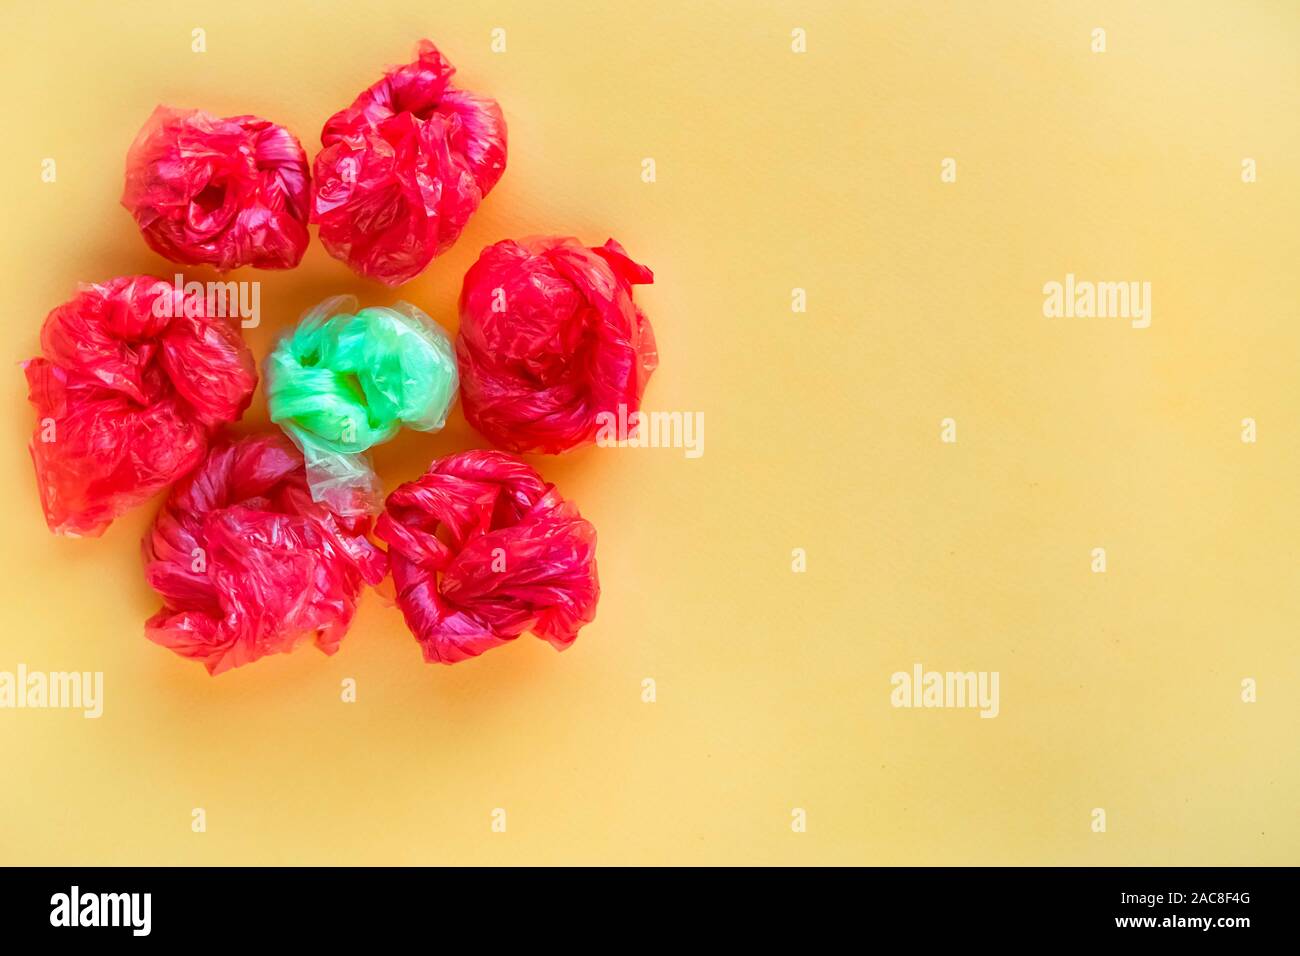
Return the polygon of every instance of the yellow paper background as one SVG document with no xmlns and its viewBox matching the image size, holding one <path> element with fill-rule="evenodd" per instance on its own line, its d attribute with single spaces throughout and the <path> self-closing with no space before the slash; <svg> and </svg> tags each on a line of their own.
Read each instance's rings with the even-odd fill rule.
<svg viewBox="0 0 1300 956">
<path fill-rule="evenodd" d="M 103 670 L 105 714 L 0 710 L 0 864 L 872 863 L 1293 864 L 1300 862 L 1300 642 L 1300 328 L 1296 292 L 1300 206 L 1300 8 L 1293 3 L 359 3 L 85 4 L 5 2 L 1 171 L 6 383 L 0 459 L 4 573 L 0 580 L 0 669 Z M 123 517 L 100 540 L 56 540 L 43 528 L 26 443 L 34 423 L 17 362 L 36 353 L 41 319 L 81 281 L 175 269 L 146 248 L 119 202 L 125 148 L 156 103 L 266 116 L 293 129 L 314 156 L 321 124 L 425 36 L 441 45 L 465 86 L 498 98 L 510 123 L 509 169 L 452 250 L 399 292 L 358 279 L 314 242 L 298 271 L 232 275 L 262 281 L 263 326 L 247 335 L 258 356 L 311 303 L 346 290 L 373 304 L 409 298 L 453 331 L 460 278 L 486 243 L 549 231 L 621 241 L 658 279 L 636 293 L 657 331 L 663 363 L 648 387 L 647 408 L 704 412 L 705 451 L 593 449 L 534 463 L 597 525 L 603 594 L 598 619 L 564 655 L 530 637 L 454 668 L 424 665 L 397 611 L 370 593 L 337 657 L 306 648 L 216 678 L 143 639 L 141 622 L 158 607 L 140 572 L 138 544 L 155 504 Z M 931 670 L 998 670 L 1002 713 L 891 708 L 889 676 L 918 662 Z M 1153 323 L 1043 318 L 1041 286 L 1065 277 L 1152 282 Z M 457 411 L 439 436 L 406 435 L 374 455 L 388 487 L 417 476 L 434 456 L 482 443 Z M 261 392 L 241 429 L 266 425 Z M 1092 548 L 1107 548 L 1108 572 L 1090 573 Z M 957 183 L 939 181 L 942 158 L 958 160 Z M 1257 159 L 1259 182 L 1241 182 L 1242 158 Z M 791 314 L 793 287 L 807 289 L 808 312 Z M 957 444 L 939 442 L 944 417 L 957 420 Z M 1092 28 L 1107 30 L 1107 53 L 1090 52 Z M 1258 681 L 1258 703 L 1240 701 L 1242 679 Z M 358 681 L 358 702 L 339 702 L 344 678 Z M 1240 441 L 1244 417 L 1258 421 L 1258 443 Z M 1092 808 L 1107 810 L 1107 833 L 1091 832 Z M 807 572 L 791 572 L 792 548 L 807 549 Z M 207 53 L 190 52 L 193 28 L 206 29 Z M 807 810 L 807 833 L 791 831 L 792 808 Z M 506 29 L 507 52 L 490 51 L 492 28 Z M 793 28 L 807 30 L 807 53 L 791 52 Z M 507 832 L 490 831 L 493 808 L 507 810 Z M 45 157 L 57 160 L 57 182 L 39 179 Z M 657 702 L 642 703 L 642 679 L 657 681 Z M 190 831 L 195 807 L 207 811 L 207 832 Z M 641 181 L 644 157 L 656 159 L 657 182 Z"/>
</svg>

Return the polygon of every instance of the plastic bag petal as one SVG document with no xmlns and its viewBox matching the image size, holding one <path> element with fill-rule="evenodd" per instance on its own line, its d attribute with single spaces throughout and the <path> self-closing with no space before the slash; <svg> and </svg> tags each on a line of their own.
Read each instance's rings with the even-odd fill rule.
<svg viewBox="0 0 1300 956">
<path fill-rule="evenodd" d="M 447 333 L 418 308 L 405 302 L 359 310 L 353 296 L 336 296 L 309 310 L 290 333 L 281 339 L 266 361 L 266 391 L 271 420 L 280 425 L 305 455 L 309 486 L 314 496 L 340 514 L 375 513 L 382 507 L 382 488 L 365 451 L 393 437 L 402 426 L 429 433 L 441 429 L 458 393 L 458 377 L 454 349 Z"/>
<path fill-rule="evenodd" d="M 501 241 L 484 249 L 465 277 L 459 304 L 461 321 L 457 342 L 464 409 L 468 422 L 498 446 L 515 452 L 559 453 L 596 440 L 603 426 L 626 422 L 637 412 L 647 383 L 659 360 L 651 324 L 633 301 L 633 285 L 653 283 L 653 272 L 632 260 L 619 244 L 610 239 L 603 247 L 587 248 L 570 236 Z"/>
<path fill-rule="evenodd" d="M 30 399 L 38 416 L 30 448 L 46 520 L 52 532 L 74 536 L 98 536 L 117 517 L 192 470 L 202 459 L 213 429 L 240 417 L 249 404 L 257 381 L 255 364 L 237 329 L 227 319 L 204 315 L 202 300 L 187 299 L 170 284 L 153 276 L 127 276 L 84 287 L 74 298 L 49 312 L 41 332 L 42 356 L 24 363 Z"/>
<path fill-rule="evenodd" d="M 573 643 L 582 627 L 594 620 L 599 595 L 595 528 L 528 464 L 506 452 L 476 449 L 437 460 L 423 477 L 395 488 L 376 524 L 376 535 L 387 544 L 398 606 L 429 662 L 457 663 L 514 640 L 528 630 L 562 651 Z"/>
<path fill-rule="evenodd" d="M 322 150 L 315 158 L 311 217 L 328 252 L 362 275 L 393 287 L 410 280 L 456 241 L 471 215 L 504 173 L 507 153 L 506 123 L 496 101 L 450 86 L 454 69 L 430 41 L 420 41 L 415 62 L 388 70 L 383 78 L 361 93 L 352 105 L 329 118 L 321 132 Z"/>
<path fill-rule="evenodd" d="M 218 438 L 200 468 L 173 489 L 143 543 L 146 579 L 163 600 L 163 607 L 146 624 L 146 637 L 184 657 L 200 661 L 214 675 L 271 654 L 289 652 L 308 639 L 327 655 L 336 652 L 353 616 L 364 584 L 378 584 L 386 574 L 386 557 L 367 537 L 370 519 L 337 515 L 310 497 L 301 453 L 282 435 L 270 433 L 237 439 Z"/>
<path fill-rule="evenodd" d="M 269 270 L 297 267 L 309 242 L 310 174 L 305 151 L 295 136 L 284 128 L 256 116 L 217 117 L 199 110 L 178 110 L 160 105 L 142 127 L 128 152 L 122 205 L 130 211 L 150 248 L 172 261 L 190 265 L 207 264 L 222 272 L 248 265 Z"/>
</svg>

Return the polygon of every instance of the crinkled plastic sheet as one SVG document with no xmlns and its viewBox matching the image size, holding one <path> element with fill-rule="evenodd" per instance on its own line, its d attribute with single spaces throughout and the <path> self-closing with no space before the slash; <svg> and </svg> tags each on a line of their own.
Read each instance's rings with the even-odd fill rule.
<svg viewBox="0 0 1300 956">
<path fill-rule="evenodd" d="M 492 450 L 475 450 L 452 455 L 435 462 L 421 479 L 401 485 L 389 497 L 375 533 L 388 544 L 397 601 L 428 662 L 456 663 L 507 643 L 529 630 L 561 651 L 571 645 L 582 627 L 594 620 L 599 593 L 595 555 L 596 529 L 529 465 L 511 454 Z"/>
<path fill-rule="evenodd" d="M 267 433 L 238 439 L 218 438 L 200 469 L 174 487 L 143 543 L 147 580 L 163 599 L 163 607 L 146 624 L 146 637 L 184 657 L 199 661 L 214 675 L 271 654 L 289 652 L 305 639 L 332 655 L 348 629 L 365 583 L 378 584 L 387 572 L 385 554 L 368 540 L 370 518 L 338 516 L 310 496 L 301 454 L 282 434 Z"/>
<path fill-rule="evenodd" d="M 457 394 L 458 376 L 453 348 L 447 334 L 422 311 L 408 303 L 358 310 L 355 296 L 336 296 L 306 312 L 299 325 L 280 341 L 265 364 L 269 414 L 304 452 L 311 493 L 339 513 L 376 513 L 382 506 L 382 489 L 365 450 L 392 438 L 402 426 L 425 432 L 441 430 Z"/>
<path fill-rule="evenodd" d="M 517 452 L 558 453 L 595 440 L 603 412 L 622 422 L 639 409 L 644 389 L 659 360 L 651 324 L 633 301 L 633 285 L 653 283 L 653 272 L 632 260 L 618 243 L 610 239 L 603 247 L 588 248 L 572 237 L 543 237 L 499 242 L 486 248 L 465 276 L 460 302 L 461 327 L 456 341 L 462 381 L 462 399 L 467 421 L 496 445 Z"/>
<path fill-rule="evenodd" d="M 208 264 L 222 272 L 248 265 L 271 270 L 297 267 L 309 242 L 310 174 L 305 151 L 295 136 L 282 127 L 255 116 L 217 117 L 199 110 L 178 110 L 160 105 L 141 129 L 128 153 L 122 204 L 132 213 L 148 245 L 166 258 L 184 264 Z"/>
<path fill-rule="evenodd" d="M 250 401 L 257 381 L 255 363 L 238 330 L 228 319 L 206 316 L 203 301 L 185 297 L 164 280 L 145 275 L 121 277 L 87 287 L 48 315 L 41 332 L 42 357 L 24 363 L 30 398 L 38 417 L 30 447 L 46 519 L 52 532 L 76 536 L 97 536 L 117 517 L 192 470 L 202 459 L 213 428 L 239 418 Z"/>
<path fill-rule="evenodd" d="M 415 62 L 388 70 L 383 78 L 361 93 L 351 106 L 330 117 L 322 131 L 322 150 L 314 161 L 315 178 L 311 214 L 325 248 L 360 274 L 393 287 L 414 278 L 437 256 L 454 243 L 472 214 L 498 181 L 506 166 L 506 123 L 495 100 L 451 86 L 454 68 L 427 39 L 420 42 Z"/>
</svg>

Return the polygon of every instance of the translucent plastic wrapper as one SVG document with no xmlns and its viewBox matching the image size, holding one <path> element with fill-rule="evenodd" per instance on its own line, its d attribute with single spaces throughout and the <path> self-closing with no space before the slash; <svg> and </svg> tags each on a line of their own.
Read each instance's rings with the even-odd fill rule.
<svg viewBox="0 0 1300 956">
<path fill-rule="evenodd" d="M 382 79 L 361 93 L 351 106 L 330 117 L 322 131 L 322 150 L 316 157 L 311 217 L 328 252 L 362 275 L 394 287 L 415 277 L 438 255 L 455 242 L 473 212 L 498 181 L 506 166 L 506 124 L 495 100 L 450 86 L 454 68 L 428 40 L 420 41 L 416 62 L 389 70 Z"/>
<path fill-rule="evenodd" d="M 248 265 L 271 270 L 297 267 L 309 241 L 307 229 L 310 194 L 308 158 L 298 140 L 284 128 L 252 115 L 221 119 L 199 110 L 178 110 L 159 105 L 138 134 L 128 153 L 122 204 L 132 213 L 149 247 L 166 258 L 184 264 L 209 264 L 221 272 Z"/>
<path fill-rule="evenodd" d="M 573 238 L 550 237 L 502 241 L 486 248 L 465 276 L 460 302 L 461 325 L 456 345 L 462 380 L 462 399 L 467 420 L 496 445 L 517 452 L 558 453 L 594 440 L 606 414 L 623 423 L 638 409 L 647 382 L 659 361 L 651 324 L 633 302 L 632 286 L 653 282 L 652 271 L 634 262 L 617 242 L 610 240 L 602 247 L 586 248 Z"/>
<path fill-rule="evenodd" d="M 382 506 L 382 489 L 365 452 L 374 445 L 391 439 L 402 426 L 429 433 L 442 428 L 457 392 L 458 378 L 454 352 L 447 334 L 418 308 L 402 301 L 391 308 L 373 307 L 357 311 L 358 301 L 350 295 L 330 298 L 305 314 L 296 328 L 280 341 L 266 362 L 266 386 L 270 415 L 305 453 L 308 480 L 313 496 L 341 514 L 376 513 Z"/>
<path fill-rule="evenodd" d="M 310 497 L 301 455 L 282 434 L 269 433 L 237 439 L 220 438 L 198 470 L 174 488 L 143 543 L 147 580 L 162 598 L 165 606 L 146 623 L 146 637 L 184 657 L 200 661 L 214 675 L 274 653 L 288 652 L 308 638 L 324 653 L 334 654 L 348 628 L 364 585 L 381 582 L 387 569 L 384 554 L 367 539 L 370 518 L 337 516 Z"/>
<path fill-rule="evenodd" d="M 98 536 L 118 516 L 192 470 L 203 458 L 212 431 L 220 424 L 238 419 L 249 403 L 257 381 L 255 363 L 238 330 L 228 319 L 206 316 L 204 299 L 186 296 L 167 282 L 151 276 L 127 276 L 84 287 L 73 299 L 51 311 L 41 331 L 42 358 L 31 359 L 24 366 L 37 421 L 30 447 L 46 520 L 52 532 L 76 536 Z"/>
<path fill-rule="evenodd" d="M 594 619 L 599 593 L 595 556 L 596 529 L 522 460 L 499 450 L 466 451 L 436 461 L 421 479 L 401 485 L 390 495 L 375 528 L 378 536 L 387 542 L 397 601 L 428 662 L 457 663 L 531 632 L 562 650 L 572 644 L 581 628 Z"/>
</svg>

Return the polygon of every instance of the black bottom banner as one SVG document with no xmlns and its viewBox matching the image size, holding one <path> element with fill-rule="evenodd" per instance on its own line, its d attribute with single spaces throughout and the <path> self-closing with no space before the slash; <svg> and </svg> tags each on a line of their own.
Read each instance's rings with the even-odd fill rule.
<svg viewBox="0 0 1300 956">
<path fill-rule="evenodd" d="M 619 869 L 609 870 L 365 869 L 37 868 L 0 870 L 0 915 L 6 939 L 75 937 L 79 943 L 144 941 L 339 943 L 430 932 L 430 926 L 456 924 L 455 931 L 481 929 L 495 943 L 515 933 L 539 943 L 561 930 L 587 936 L 598 927 L 610 939 L 661 938 L 669 930 L 734 939 L 792 933 L 911 934 L 926 942 L 1119 938 L 1178 947 L 1197 940 L 1223 945 L 1291 934 L 1296 871 L 1287 869 L 760 869 Z"/>
</svg>

